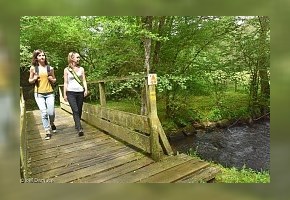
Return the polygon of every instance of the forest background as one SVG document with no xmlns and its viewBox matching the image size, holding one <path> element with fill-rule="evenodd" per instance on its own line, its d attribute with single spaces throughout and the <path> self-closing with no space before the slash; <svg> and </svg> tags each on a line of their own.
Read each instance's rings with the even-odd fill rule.
<svg viewBox="0 0 290 200">
<path fill-rule="evenodd" d="M 226 119 L 231 122 L 246 121 L 250 122 L 270 114 L 270 22 L 268 16 L 116 16 L 112 17 L 106 16 L 22 16 L 20 20 L 20 63 L 21 85 L 25 90 L 25 97 L 28 109 L 37 109 L 33 97 L 33 86 L 27 83 L 32 53 L 36 49 L 42 49 L 46 52 L 50 65 L 54 67 L 57 79 L 57 85 L 63 84 L 63 71 L 67 64 L 67 54 L 71 51 L 79 52 L 82 60 L 81 64 L 85 69 L 88 81 L 117 77 L 132 76 L 150 73 L 156 73 L 158 77 L 157 92 L 157 101 L 160 118 L 167 133 L 196 123 L 207 125 L 211 122 L 221 122 Z M 111 106 L 129 112 L 140 113 L 141 101 L 142 79 L 133 79 L 128 81 L 106 84 L 106 91 L 107 99 L 112 102 Z M 98 92 L 93 85 L 89 86 L 92 96 L 87 101 L 94 103 L 98 96 Z"/>
</svg>

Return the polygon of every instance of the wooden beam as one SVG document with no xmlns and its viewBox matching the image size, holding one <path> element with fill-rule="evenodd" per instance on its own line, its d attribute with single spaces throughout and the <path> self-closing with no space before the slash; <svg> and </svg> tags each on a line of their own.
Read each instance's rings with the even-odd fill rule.
<svg viewBox="0 0 290 200">
<path fill-rule="evenodd" d="M 100 101 L 100 105 L 102 106 L 106 106 L 106 100 L 105 91 L 105 87 L 104 82 L 99 82 L 99 87 Z"/>
<path fill-rule="evenodd" d="M 148 101 L 149 99 L 149 122 L 151 130 L 150 135 L 151 154 L 153 159 L 156 161 L 158 161 L 161 159 L 162 155 L 161 156 L 162 153 L 160 148 L 159 139 L 158 128 L 158 124 L 159 120 L 157 115 L 156 98 L 155 85 L 149 85 L 148 88 L 149 96 Z"/>
<path fill-rule="evenodd" d="M 86 112 L 82 114 L 82 118 L 90 124 L 100 129 L 105 131 L 109 134 L 114 136 L 138 148 L 148 153 L 150 153 L 150 146 L 149 137 L 139 133 L 123 127 L 109 122 L 103 119 L 98 118 L 98 117 L 87 112 Z"/>
</svg>

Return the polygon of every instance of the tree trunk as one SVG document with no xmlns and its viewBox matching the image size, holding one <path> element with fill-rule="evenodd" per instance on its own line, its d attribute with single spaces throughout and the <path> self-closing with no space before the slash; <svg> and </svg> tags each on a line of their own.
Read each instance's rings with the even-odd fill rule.
<svg viewBox="0 0 290 200">
<path fill-rule="evenodd" d="M 152 72 L 156 72 L 156 66 L 159 62 L 159 57 L 161 46 L 161 41 L 156 41 L 155 44 L 154 52 L 153 57 L 153 65 L 151 70 Z M 158 32 L 159 36 L 162 36 L 162 32 L 165 21 L 165 16 L 162 16 L 159 20 L 158 28 Z"/>
<path fill-rule="evenodd" d="M 259 83 L 258 85 L 259 80 L 257 66 L 254 66 L 254 68 L 251 73 L 253 74 L 251 74 L 250 91 L 250 97 L 249 108 L 251 115 L 252 118 L 255 118 L 258 113 L 257 112 L 257 108 L 256 110 L 258 103 L 258 89 Z"/>
<path fill-rule="evenodd" d="M 144 64 L 145 70 L 147 77 L 150 72 L 150 61 L 151 43 L 151 38 L 150 38 L 147 36 L 145 36 L 143 41 L 145 53 L 145 59 Z M 147 95 L 148 93 L 147 80 L 146 80 L 144 88 L 142 89 L 141 108 L 141 114 L 143 115 L 147 115 L 148 113 L 148 101 L 146 93 Z M 151 31 L 152 29 L 152 23 L 153 17 L 151 16 L 145 16 L 147 17 L 142 17 L 143 27 L 148 30 L 146 31 Z"/>
<path fill-rule="evenodd" d="M 268 73 L 269 65 L 269 60 L 267 54 L 268 47 L 267 44 L 267 33 L 269 30 L 269 18 L 266 16 L 259 16 L 260 28 L 260 41 L 259 64 L 258 68 L 259 68 L 260 85 L 261 89 L 260 110 L 262 115 L 265 115 L 268 111 L 269 113 L 269 107 L 270 89 L 269 78 Z"/>
</svg>

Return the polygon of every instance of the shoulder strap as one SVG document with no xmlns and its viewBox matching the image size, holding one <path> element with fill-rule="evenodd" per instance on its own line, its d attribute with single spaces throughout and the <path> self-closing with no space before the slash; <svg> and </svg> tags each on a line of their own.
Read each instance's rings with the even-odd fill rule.
<svg viewBox="0 0 290 200">
<path fill-rule="evenodd" d="M 39 67 L 37 64 L 35 67 L 35 73 L 39 75 Z M 51 68 L 48 64 L 47 66 L 47 73 L 49 74 L 51 70 Z"/>
<path fill-rule="evenodd" d="M 84 87 L 81 81 L 77 75 L 74 70 L 69 67 L 67 67 L 67 69 L 73 76 L 78 83 L 84 88 Z"/>
<path fill-rule="evenodd" d="M 34 66 L 35 68 L 35 72 L 38 76 L 39 74 L 39 68 L 37 64 L 36 66 Z"/>
</svg>

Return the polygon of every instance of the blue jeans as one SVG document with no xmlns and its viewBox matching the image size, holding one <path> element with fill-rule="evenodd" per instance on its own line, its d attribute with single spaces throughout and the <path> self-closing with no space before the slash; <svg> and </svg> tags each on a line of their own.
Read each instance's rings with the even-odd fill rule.
<svg viewBox="0 0 290 200">
<path fill-rule="evenodd" d="M 35 99 L 38 106 L 41 112 L 42 122 L 43 126 L 45 130 L 49 130 L 51 129 L 51 125 L 54 123 L 55 115 L 55 109 L 54 107 L 55 97 L 53 93 L 41 94 L 43 93 L 34 93 Z"/>
</svg>

